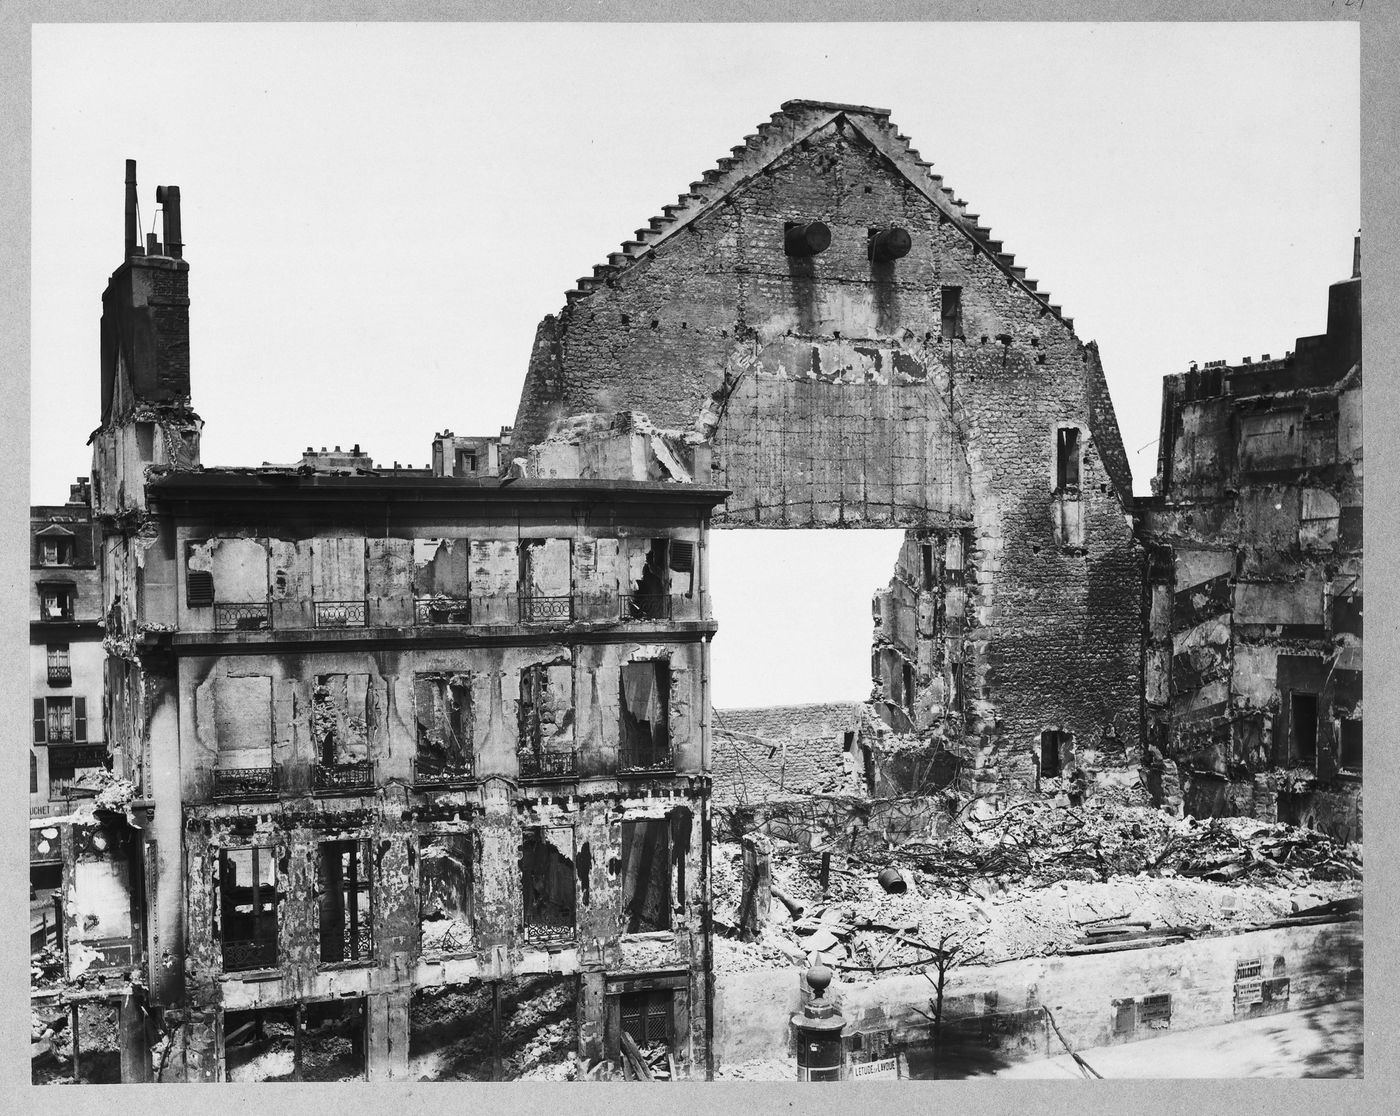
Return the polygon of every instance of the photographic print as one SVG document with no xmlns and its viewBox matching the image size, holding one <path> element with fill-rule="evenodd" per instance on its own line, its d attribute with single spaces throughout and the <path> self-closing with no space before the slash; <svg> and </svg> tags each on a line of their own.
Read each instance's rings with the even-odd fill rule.
<svg viewBox="0 0 1400 1116">
<path fill-rule="evenodd" d="M 1323 23 L 39 23 L 33 30 L 29 821 L 31 1080 L 35 1085 L 212 1082 L 785 1082 L 1362 1076 L 1362 408 L 1359 26 Z"/>
</svg>

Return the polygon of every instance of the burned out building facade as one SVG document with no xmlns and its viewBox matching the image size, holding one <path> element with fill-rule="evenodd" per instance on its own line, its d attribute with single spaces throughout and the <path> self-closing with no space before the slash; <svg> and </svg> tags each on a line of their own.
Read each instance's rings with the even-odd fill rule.
<svg viewBox="0 0 1400 1116">
<path fill-rule="evenodd" d="M 297 467 L 202 468 L 190 394 L 187 265 L 180 252 L 178 193 L 163 187 L 165 238 L 139 246 L 132 234 L 103 303 L 103 423 L 94 435 L 95 511 L 102 528 L 108 667 L 106 712 L 116 774 L 131 785 L 122 807 L 141 831 L 138 875 L 145 914 L 137 968 L 163 1080 L 503 1078 L 532 1068 L 521 1038 L 541 1035 L 580 1062 L 614 1055 L 625 1042 L 665 1049 L 679 1076 L 705 1076 L 708 1064 L 708 653 L 712 634 L 705 536 L 720 489 L 659 479 L 608 481 L 375 468 L 368 454 L 306 455 Z M 128 166 L 128 214 L 134 213 L 134 166 Z"/>
<path fill-rule="evenodd" d="M 1362 404 L 1360 239 L 1356 241 L 1353 274 L 1329 287 L 1326 333 L 1301 338 L 1283 358 L 1210 363 L 1165 378 L 1155 495 L 1138 500 L 1138 523 L 1149 557 L 1146 597 L 1145 731 L 1156 760 L 1157 793 L 1197 816 L 1238 814 L 1322 828 L 1345 840 L 1360 838 L 1362 753 Z"/>
<path fill-rule="evenodd" d="M 968 794 L 1034 787 L 1050 750 L 1059 765 L 1125 762 L 1138 737 L 1140 556 L 1131 531 L 1129 470 L 1095 344 L 1081 342 L 1068 319 L 878 108 L 791 100 L 567 294 L 567 306 L 540 324 L 512 436 L 518 448 L 543 442 L 555 422 L 626 406 L 698 442 L 696 478 L 733 492 L 714 520 L 717 528 L 905 528 L 909 551 L 877 605 L 874 697 L 891 728 L 921 735 L 958 756 L 961 785 Z"/>
</svg>

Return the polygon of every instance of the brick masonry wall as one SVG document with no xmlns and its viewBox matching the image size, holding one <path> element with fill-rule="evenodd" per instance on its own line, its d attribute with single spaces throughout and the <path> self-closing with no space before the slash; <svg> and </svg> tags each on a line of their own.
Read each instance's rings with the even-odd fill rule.
<svg viewBox="0 0 1400 1116">
<path fill-rule="evenodd" d="M 1067 729 L 1078 744 L 1096 743 L 1110 723 L 1130 750 L 1137 744 L 1140 683 L 1140 557 L 1124 514 L 1132 485 L 1097 352 L 968 232 L 964 209 L 932 200 L 937 189 L 880 113 L 831 111 L 802 103 L 779 115 L 710 186 L 695 184 L 700 212 L 630 263 L 621 260 L 540 329 L 515 426 L 520 445 L 538 442 L 551 418 L 625 407 L 644 411 L 658 424 L 713 433 L 713 480 L 735 491 L 715 526 L 901 526 L 969 531 L 960 663 L 965 697 L 960 712 L 942 707 L 942 730 L 964 751 L 978 788 L 1033 782 L 1032 756 L 1044 728 Z M 1061 424 L 1081 428 L 1082 547 L 1056 541 L 1055 438 Z M 815 219 L 830 226 L 831 246 L 813 259 L 785 255 L 784 223 Z M 913 248 L 894 264 L 873 263 L 867 252 L 870 229 L 907 229 Z M 941 336 L 941 292 L 943 286 L 961 287 L 963 340 Z M 926 662 L 917 686 L 926 691 L 935 680 Z"/>
<path fill-rule="evenodd" d="M 783 707 L 713 710 L 711 770 L 714 802 L 718 805 L 758 803 L 775 796 L 850 789 L 854 786 L 853 769 L 847 766 L 843 746 L 846 732 L 858 734 L 863 707 L 855 703 L 827 703 Z M 858 750 L 853 741 L 852 756 L 858 759 Z"/>
</svg>

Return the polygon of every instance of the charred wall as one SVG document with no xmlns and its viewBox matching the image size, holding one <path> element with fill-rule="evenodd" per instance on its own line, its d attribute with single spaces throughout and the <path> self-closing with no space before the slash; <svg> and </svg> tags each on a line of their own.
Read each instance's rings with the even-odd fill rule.
<svg viewBox="0 0 1400 1116">
<path fill-rule="evenodd" d="M 1137 612 L 1142 570 L 1125 516 L 1131 483 L 1096 347 L 1079 341 L 1070 324 L 917 158 L 881 111 L 795 101 L 747 142 L 580 285 L 561 314 L 542 322 L 516 421 L 517 444 L 538 444 L 554 419 L 625 406 L 644 411 L 658 424 L 704 435 L 712 448 L 710 476 L 734 492 L 714 522 L 725 527 L 907 527 L 913 540 L 963 538 L 963 583 L 916 586 L 886 612 L 907 634 L 877 633 L 876 696 L 909 713 L 919 731 L 940 731 L 963 747 L 983 789 L 1034 782 L 1033 752 L 1046 728 L 1097 743 L 1108 729 L 1135 745 L 1141 672 Z M 829 246 L 813 255 L 788 253 L 791 226 L 815 221 L 830 231 Z M 893 228 L 908 235 L 908 251 L 896 259 L 878 259 L 874 238 Z M 1062 478 L 1057 440 L 1063 429 L 1077 430 L 1072 481 Z M 932 636 L 928 616 L 940 608 L 959 634 Z"/>
</svg>

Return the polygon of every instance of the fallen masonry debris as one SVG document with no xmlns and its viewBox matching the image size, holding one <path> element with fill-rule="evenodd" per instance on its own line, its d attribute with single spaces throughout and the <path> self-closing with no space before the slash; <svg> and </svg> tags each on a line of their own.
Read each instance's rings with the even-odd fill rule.
<svg viewBox="0 0 1400 1116">
<path fill-rule="evenodd" d="M 750 908 L 767 909 L 767 919 L 744 941 L 738 913 L 745 883 L 743 850 L 737 842 L 719 842 L 713 861 L 717 970 L 741 971 L 821 962 L 847 974 L 913 972 L 936 961 L 941 934 L 956 926 L 983 965 L 1037 955 L 1082 953 L 1160 944 L 1223 928 L 1237 929 L 1315 915 L 1335 917 L 1360 895 L 1361 849 L 1314 830 L 1244 818 L 1180 819 L 1154 808 L 1097 801 L 1089 809 L 1024 798 L 995 813 L 973 809 L 943 838 L 847 849 L 807 847 L 776 836 L 764 839 L 768 857 L 760 872 L 785 899 L 774 905 L 751 899 Z"/>
</svg>

